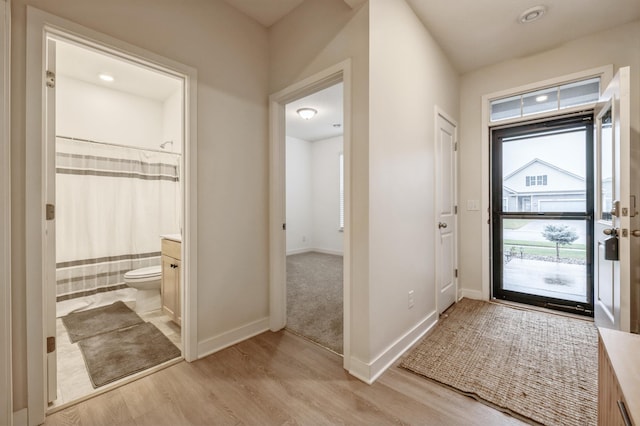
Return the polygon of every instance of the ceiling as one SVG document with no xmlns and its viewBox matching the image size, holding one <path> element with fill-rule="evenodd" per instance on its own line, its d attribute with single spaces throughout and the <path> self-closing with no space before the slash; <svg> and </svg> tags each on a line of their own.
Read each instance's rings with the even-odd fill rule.
<svg viewBox="0 0 640 426">
<path fill-rule="evenodd" d="M 107 88 L 124 92 L 161 102 L 165 100 L 181 88 L 181 81 L 177 78 L 161 73 L 131 62 L 92 50 L 61 41 L 56 41 L 56 73 L 88 83 L 103 86 Z M 111 82 L 102 81 L 98 76 L 103 73 L 108 74 L 115 79 Z"/>
<path fill-rule="evenodd" d="M 513 58 L 522 57 L 546 50 L 573 39 L 577 38 L 625 23 L 640 19 L 640 0 L 426 0 L 406 0 L 461 74 L 485 66 Z M 224 0 L 268 28 L 305 0 Z M 541 4 L 548 8 L 542 19 L 526 24 L 519 23 L 518 18 L 523 11 Z M 360 0 L 343 0 L 353 8 L 364 2 Z"/>
<path fill-rule="evenodd" d="M 337 136 L 343 135 L 343 83 L 339 83 L 335 85 L 293 102 L 286 105 L 286 135 L 292 137 L 309 141 L 315 141 Z M 309 120 L 302 119 L 296 112 L 298 109 L 307 107 L 317 110 L 317 115 Z"/>
</svg>

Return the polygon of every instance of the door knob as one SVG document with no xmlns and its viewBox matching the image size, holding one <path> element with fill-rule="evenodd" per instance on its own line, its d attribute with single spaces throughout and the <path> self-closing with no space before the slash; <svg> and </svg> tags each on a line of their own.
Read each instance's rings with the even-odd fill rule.
<svg viewBox="0 0 640 426">
<path fill-rule="evenodd" d="M 606 235 L 617 236 L 617 230 L 616 228 L 612 228 L 610 229 L 604 229 L 603 232 Z M 640 233 L 639 231 L 639 235 L 640 237 Z"/>
<path fill-rule="evenodd" d="M 640 237 L 640 230 L 632 230 L 631 233 L 632 236 L 636 237 Z"/>
<path fill-rule="evenodd" d="M 443 229 L 443 228 L 447 228 L 447 224 L 442 222 L 439 222 L 438 227 L 438 228 Z"/>
</svg>

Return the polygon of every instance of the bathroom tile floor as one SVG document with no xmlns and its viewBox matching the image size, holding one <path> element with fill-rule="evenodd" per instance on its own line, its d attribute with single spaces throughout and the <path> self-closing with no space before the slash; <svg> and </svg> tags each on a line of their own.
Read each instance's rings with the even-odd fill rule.
<svg viewBox="0 0 640 426">
<path fill-rule="evenodd" d="M 132 310 L 135 306 L 135 297 L 131 298 L 128 291 L 134 288 L 104 293 L 96 300 L 96 296 L 87 296 L 87 300 L 73 299 L 73 302 L 69 301 L 58 302 L 56 323 L 57 337 L 57 400 L 49 405 L 50 409 L 74 401 L 91 394 L 99 392 L 102 388 L 94 389 L 87 372 L 82 354 L 77 343 L 72 344 L 69 339 L 67 331 L 60 318 L 69 312 L 80 307 L 92 308 L 109 304 L 117 300 L 123 300 Z M 181 329 L 159 310 L 139 314 L 143 320 L 152 323 L 175 344 L 182 351 L 181 334 Z M 72 305 L 77 307 L 69 309 Z"/>
</svg>

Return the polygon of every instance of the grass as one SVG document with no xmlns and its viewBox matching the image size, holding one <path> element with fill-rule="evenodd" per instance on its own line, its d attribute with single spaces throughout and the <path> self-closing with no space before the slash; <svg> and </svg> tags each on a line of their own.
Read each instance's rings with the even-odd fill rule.
<svg viewBox="0 0 640 426">
<path fill-rule="evenodd" d="M 521 249 L 524 254 L 536 256 L 547 256 L 556 257 L 556 251 L 555 244 L 550 242 L 543 242 L 535 243 L 528 241 L 504 240 L 504 252 L 506 253 L 510 252 L 511 248 L 515 247 L 515 257 L 519 256 Z M 586 248 L 584 244 L 575 244 L 577 245 L 563 246 L 560 247 L 560 258 L 581 259 L 585 259 L 586 255 Z M 570 248 L 573 250 L 566 250 L 566 248 Z"/>
</svg>

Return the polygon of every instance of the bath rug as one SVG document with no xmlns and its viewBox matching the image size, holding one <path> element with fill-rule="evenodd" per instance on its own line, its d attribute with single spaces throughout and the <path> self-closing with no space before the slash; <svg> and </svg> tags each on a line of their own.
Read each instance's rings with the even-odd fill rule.
<svg viewBox="0 0 640 426">
<path fill-rule="evenodd" d="M 446 385 L 451 388 L 533 424 L 576 426 L 597 425 L 597 386 L 598 365 L 597 330 L 593 322 L 559 315 L 514 308 L 501 304 L 467 299 L 463 299 L 448 310 L 447 314 L 424 339 L 402 360 L 401 367 Z"/>
<path fill-rule="evenodd" d="M 64 325 L 68 332 L 71 343 L 75 343 L 81 340 L 104 333 L 142 323 L 144 322 L 139 316 L 121 301 L 117 301 L 110 305 L 79 312 L 71 313 L 61 318 Z"/>
<path fill-rule="evenodd" d="M 181 351 L 159 330 L 151 323 L 146 322 L 126 328 L 112 331 L 81 340 L 78 344 L 82 353 L 94 389 L 135 373 L 152 367 L 181 356 Z"/>
</svg>

